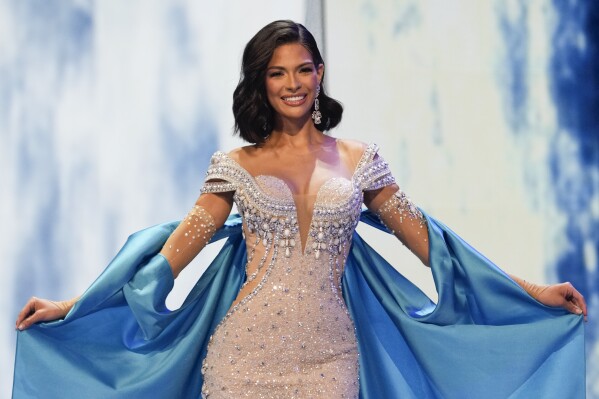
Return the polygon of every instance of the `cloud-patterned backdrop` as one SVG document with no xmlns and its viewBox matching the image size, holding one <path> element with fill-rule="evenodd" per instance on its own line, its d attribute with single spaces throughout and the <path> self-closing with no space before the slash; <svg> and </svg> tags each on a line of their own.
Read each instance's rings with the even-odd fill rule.
<svg viewBox="0 0 599 399">
<path fill-rule="evenodd" d="M 307 24 L 323 42 L 328 90 L 345 105 L 344 121 L 333 135 L 377 142 L 401 186 L 420 205 L 445 222 L 505 270 L 538 282 L 571 281 L 582 291 L 591 305 L 587 330 L 588 398 L 599 399 L 599 350 L 597 343 L 599 226 L 599 4 L 589 1 L 371 0 L 239 1 L 215 2 L 184 0 L 157 1 L 0 0 L 0 245 L 3 317 L 0 326 L 0 397 L 10 397 L 15 334 L 13 321 L 19 309 L 31 295 L 61 299 L 78 295 L 94 280 L 131 232 L 153 224 L 182 217 L 196 199 L 210 155 L 217 149 L 228 150 L 243 143 L 232 136 L 231 96 L 238 79 L 242 47 L 259 28 L 275 19 L 293 19 Z M 434 297 L 434 288 L 426 269 L 392 239 L 375 244 L 392 263 Z M 170 305 L 177 306 L 206 261 L 198 261 L 179 278 Z M 368 237 L 368 227 L 359 229 Z"/>
</svg>

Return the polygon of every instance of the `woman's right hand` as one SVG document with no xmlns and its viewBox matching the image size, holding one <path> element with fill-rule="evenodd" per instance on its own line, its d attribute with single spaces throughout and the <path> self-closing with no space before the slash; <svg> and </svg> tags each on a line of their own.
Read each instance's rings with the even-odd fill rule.
<svg viewBox="0 0 599 399">
<path fill-rule="evenodd" d="M 45 321 L 49 321 L 64 318 L 76 301 L 78 299 L 74 299 L 67 301 L 52 301 L 35 297 L 31 297 L 19 314 L 16 321 L 16 328 L 19 330 L 25 330 L 35 323 Z"/>
</svg>

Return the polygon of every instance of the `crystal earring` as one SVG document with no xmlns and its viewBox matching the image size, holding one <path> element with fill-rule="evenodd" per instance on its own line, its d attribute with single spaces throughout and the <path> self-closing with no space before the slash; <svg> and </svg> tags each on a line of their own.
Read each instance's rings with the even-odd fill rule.
<svg viewBox="0 0 599 399">
<path fill-rule="evenodd" d="M 314 100 L 314 110 L 312 113 L 312 118 L 315 124 L 317 125 L 321 123 L 322 115 L 319 109 L 319 101 L 318 97 L 320 92 L 320 85 L 318 85 L 316 89 L 316 96 Z"/>
</svg>

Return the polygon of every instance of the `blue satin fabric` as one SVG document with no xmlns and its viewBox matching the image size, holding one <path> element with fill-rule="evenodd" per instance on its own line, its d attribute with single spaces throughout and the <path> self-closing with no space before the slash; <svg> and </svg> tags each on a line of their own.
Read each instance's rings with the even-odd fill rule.
<svg viewBox="0 0 599 399">
<path fill-rule="evenodd" d="M 585 398 L 584 327 L 582 318 L 559 309 L 545 307 L 532 299 L 506 275 L 442 224 L 428 215 L 431 266 L 440 299 L 436 305 L 383 259 L 356 234 L 344 273 L 343 288 L 344 297 L 355 324 L 360 354 L 360 397 L 365 399 L 398 398 L 561 398 Z M 195 286 L 180 309 L 169 311 L 164 301 L 173 285 L 173 277 L 167 261 L 158 253 L 177 223 L 159 225 L 133 234 L 104 272 L 85 293 L 64 320 L 40 324 L 18 334 L 12 398 L 199 398 L 202 382 L 201 367 L 210 335 L 228 310 L 244 280 L 245 250 L 239 217 L 232 217 L 211 241 L 227 238 L 225 245 Z M 376 216 L 364 211 L 362 221 L 384 230 Z"/>
</svg>

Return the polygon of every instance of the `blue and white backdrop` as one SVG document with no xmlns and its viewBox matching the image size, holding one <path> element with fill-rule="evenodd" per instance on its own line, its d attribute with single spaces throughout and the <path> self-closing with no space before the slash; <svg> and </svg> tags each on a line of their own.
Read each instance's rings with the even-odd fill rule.
<svg viewBox="0 0 599 399">
<path fill-rule="evenodd" d="M 15 335 L 13 323 L 19 308 L 32 295 L 61 299 L 78 295 L 94 280 L 131 232 L 159 222 L 181 218 L 195 201 L 211 153 L 243 144 L 232 136 L 231 96 L 237 82 L 242 47 L 257 30 L 271 20 L 285 18 L 304 22 L 321 40 L 326 60 L 326 80 L 330 93 L 345 104 L 344 121 L 333 135 L 377 142 L 400 184 L 418 204 L 446 223 L 504 269 L 536 282 L 572 281 L 591 304 L 587 332 L 588 398 L 599 399 L 598 290 L 599 208 L 599 3 L 591 1 L 507 0 L 359 0 L 231 1 L 0 0 L 0 257 L 2 320 L 0 327 L 0 397 L 10 396 Z M 376 245 L 392 263 L 434 297 L 434 287 L 426 270 L 391 238 Z M 176 307 L 203 268 L 200 260 L 180 277 L 169 304 Z"/>
</svg>

